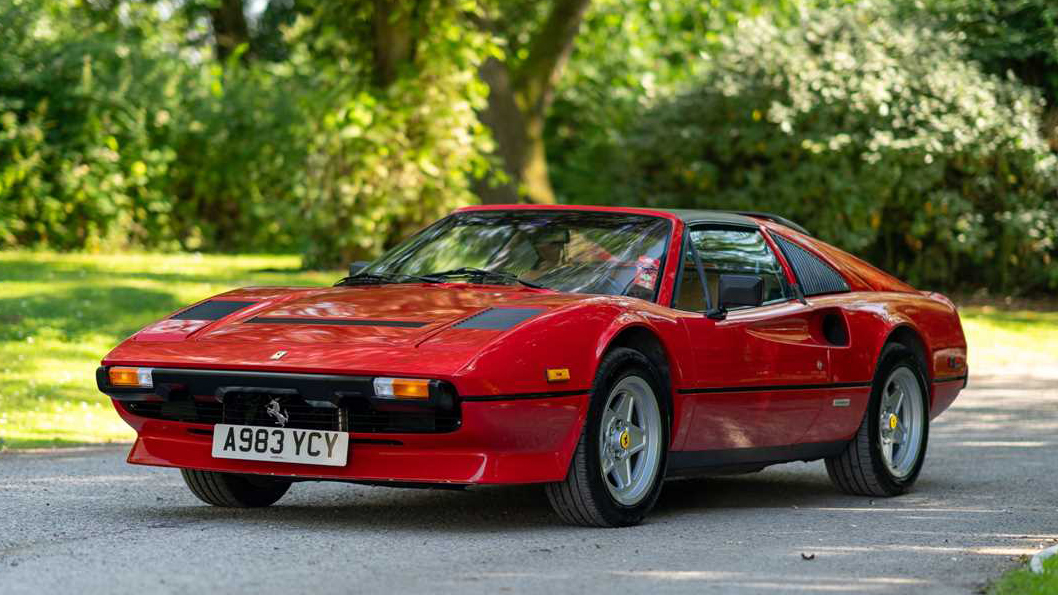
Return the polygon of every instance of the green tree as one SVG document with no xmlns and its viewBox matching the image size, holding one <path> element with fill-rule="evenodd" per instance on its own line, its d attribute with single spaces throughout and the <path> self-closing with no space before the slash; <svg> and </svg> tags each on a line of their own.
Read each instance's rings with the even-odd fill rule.
<svg viewBox="0 0 1058 595">
<path fill-rule="evenodd" d="M 488 165 L 485 158 L 492 146 L 474 111 L 485 107 L 486 87 L 475 75 L 485 56 L 497 53 L 488 36 L 464 28 L 464 11 L 475 9 L 473 3 L 430 0 L 358 3 L 320 2 L 311 16 L 299 20 L 291 34 L 292 64 L 303 76 L 306 129 L 309 141 L 305 183 L 298 196 L 308 215 L 311 241 L 307 255 L 312 264 L 331 264 L 368 257 L 455 207 L 473 202 L 472 181 L 485 175 Z"/>
<path fill-rule="evenodd" d="M 559 200 L 565 202 L 602 201 L 611 190 L 610 185 L 599 179 L 599 172 L 609 163 L 620 159 L 620 140 L 637 124 L 647 107 L 687 85 L 700 73 L 711 55 L 720 49 L 720 39 L 745 19 L 766 14 L 785 26 L 794 26 L 800 5 L 793 0 L 597 0 L 590 8 L 563 76 L 556 86 L 554 103 L 549 111 L 545 133 L 550 176 Z"/>
<path fill-rule="evenodd" d="M 980 62 L 987 71 L 1000 76 L 1012 73 L 1021 80 L 1040 89 L 1048 103 L 1049 108 L 1043 120 L 1044 131 L 1050 142 L 1053 150 L 1058 151 L 1058 4 L 1051 0 L 914 0 L 901 0 L 899 4 L 904 8 L 901 18 L 912 19 L 925 12 L 936 18 L 938 24 L 959 34 L 961 40 L 967 47 L 971 58 Z"/>
<path fill-rule="evenodd" d="M 169 227 L 171 207 L 164 181 L 175 156 L 166 143 L 172 131 L 167 116 L 177 105 L 166 89 L 180 79 L 185 64 L 158 50 L 155 23 L 145 18 L 127 39 L 109 32 L 106 12 L 81 10 L 74 3 L 37 0 L 14 0 L 0 5 L 0 22 L 4 23 L 4 35 L 0 36 L 0 246 L 44 245 L 61 248 L 138 245 L 173 245 Z"/>
<path fill-rule="evenodd" d="M 506 179 L 499 183 L 491 178 L 477 185 L 478 195 L 486 203 L 512 203 L 524 198 L 532 202 L 552 204 L 555 200 L 548 173 L 544 134 L 545 119 L 559 78 L 572 49 L 590 0 L 551 0 L 543 11 L 540 3 L 517 1 L 489 4 L 481 14 L 471 13 L 471 20 L 484 31 L 496 36 L 502 41 L 506 50 L 503 56 L 491 56 L 481 65 L 480 76 L 489 86 L 488 105 L 480 113 L 480 118 L 490 129 Z"/>
<path fill-rule="evenodd" d="M 799 27 L 787 28 L 766 17 L 747 21 L 726 37 L 692 90 L 658 104 L 622 142 L 620 156 L 611 166 L 612 198 L 635 204 L 776 211 L 797 220 L 827 240 L 860 253 L 900 275 L 927 286 L 986 285 L 1004 290 L 1030 291 L 1058 285 L 1054 262 L 1058 232 L 1058 164 L 1037 131 L 1043 101 L 1038 93 L 1016 81 L 986 74 L 970 60 L 956 36 L 916 22 L 899 21 L 884 5 L 863 3 L 851 7 L 805 12 Z"/>
</svg>

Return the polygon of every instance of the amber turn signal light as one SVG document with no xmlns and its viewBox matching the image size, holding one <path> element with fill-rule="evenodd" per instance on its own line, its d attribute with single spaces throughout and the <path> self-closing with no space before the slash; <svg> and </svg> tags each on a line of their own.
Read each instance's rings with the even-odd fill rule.
<svg viewBox="0 0 1058 595">
<path fill-rule="evenodd" d="M 119 387 L 128 387 L 153 388 L 152 368 L 120 367 L 111 367 L 108 372 L 109 381 L 112 386 Z"/>
<path fill-rule="evenodd" d="M 430 394 L 429 387 L 429 379 L 389 378 L 381 377 L 374 379 L 374 385 L 375 395 L 380 398 L 397 399 L 420 399 L 424 400 L 429 399 Z"/>
<path fill-rule="evenodd" d="M 549 382 L 555 382 L 568 381 L 570 378 L 570 373 L 568 368 L 560 368 L 558 369 L 546 369 L 548 383 Z"/>
</svg>

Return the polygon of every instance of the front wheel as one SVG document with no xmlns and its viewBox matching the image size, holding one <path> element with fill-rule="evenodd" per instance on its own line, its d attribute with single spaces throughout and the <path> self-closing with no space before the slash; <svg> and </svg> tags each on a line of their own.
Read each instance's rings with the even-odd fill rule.
<svg viewBox="0 0 1058 595">
<path fill-rule="evenodd" d="M 826 459 L 826 468 L 833 483 L 846 493 L 870 496 L 894 496 L 906 492 L 916 480 L 923 465 L 928 440 L 929 420 L 929 403 L 925 377 L 919 362 L 912 352 L 897 344 L 891 344 L 884 349 L 873 384 L 871 399 L 864 418 L 855 437 L 840 455 Z"/>
<path fill-rule="evenodd" d="M 600 364 L 592 393 L 588 416 L 565 480 L 547 486 L 546 491 L 553 508 L 564 521 L 571 524 L 602 527 L 628 526 L 640 522 L 656 502 L 664 475 L 669 435 L 668 414 L 661 399 L 659 375 L 655 366 L 638 351 L 619 347 L 608 353 Z"/>
<path fill-rule="evenodd" d="M 181 473 L 186 484 L 193 494 L 205 503 L 215 506 L 222 507 L 248 508 L 269 506 L 277 501 L 287 492 L 291 485 L 290 481 L 261 476 L 246 475 L 186 469 L 181 469 Z"/>
</svg>

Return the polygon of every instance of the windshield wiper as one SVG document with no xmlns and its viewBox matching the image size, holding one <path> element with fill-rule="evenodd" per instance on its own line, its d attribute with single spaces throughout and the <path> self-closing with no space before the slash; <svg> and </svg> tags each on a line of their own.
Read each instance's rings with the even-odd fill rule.
<svg viewBox="0 0 1058 595">
<path fill-rule="evenodd" d="M 344 277 L 335 283 L 334 286 L 346 286 L 376 284 L 401 283 L 411 280 L 426 283 L 436 283 L 436 280 L 422 276 L 404 274 L 388 273 L 359 273 L 355 275 Z"/>
<path fill-rule="evenodd" d="M 542 285 L 523 280 L 515 274 L 508 271 L 500 270 L 490 270 L 473 267 L 463 267 L 446 271 L 430 273 L 422 276 L 427 278 L 434 279 L 436 283 L 442 281 L 447 277 L 467 277 L 471 278 L 478 277 L 484 278 L 491 277 L 516 282 L 528 287 L 538 289 L 549 289 Z"/>
</svg>

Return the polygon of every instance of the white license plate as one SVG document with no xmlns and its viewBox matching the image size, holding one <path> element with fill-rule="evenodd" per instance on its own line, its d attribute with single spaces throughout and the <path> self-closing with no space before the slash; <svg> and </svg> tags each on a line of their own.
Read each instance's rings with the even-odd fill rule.
<svg viewBox="0 0 1058 595">
<path fill-rule="evenodd" d="M 348 447 L 348 433 L 341 432 L 222 424 L 216 424 L 214 430 L 212 448 L 212 457 L 219 458 L 296 463 L 333 466 L 343 466 L 347 463 Z"/>
</svg>

